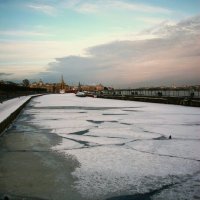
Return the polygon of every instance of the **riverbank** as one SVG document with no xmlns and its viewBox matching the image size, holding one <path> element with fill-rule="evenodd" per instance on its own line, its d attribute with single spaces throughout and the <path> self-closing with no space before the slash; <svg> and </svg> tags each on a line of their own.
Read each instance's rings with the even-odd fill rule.
<svg viewBox="0 0 200 200">
<path fill-rule="evenodd" d="M 4 133 L 3 132 L 12 122 L 18 115 L 28 102 L 33 98 L 39 96 L 41 96 L 41 94 L 37 94 L 39 95 L 22 96 L 17 98 L 15 98 L 2 102 L 0 105 L 0 135 Z"/>
<path fill-rule="evenodd" d="M 99 95 L 98 98 L 113 99 L 121 100 L 138 101 L 142 102 L 159 103 L 167 104 L 180 105 L 196 107 L 200 107 L 200 99 L 196 98 L 192 98 L 178 97 L 164 97 L 142 96 L 131 96 L 113 95 Z"/>
</svg>

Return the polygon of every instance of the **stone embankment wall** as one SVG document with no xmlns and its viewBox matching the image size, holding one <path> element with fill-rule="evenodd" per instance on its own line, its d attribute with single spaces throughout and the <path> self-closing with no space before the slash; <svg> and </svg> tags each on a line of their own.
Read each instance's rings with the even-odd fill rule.
<svg viewBox="0 0 200 200">
<path fill-rule="evenodd" d="M 180 105 L 189 106 L 200 107 L 200 99 L 192 98 L 174 97 L 161 97 L 143 96 L 132 96 L 108 95 L 100 95 L 97 97 L 102 98 L 113 99 L 124 100 L 139 101 L 143 102 L 160 103 L 169 104 Z"/>
<path fill-rule="evenodd" d="M 14 121 L 21 111 L 26 105 L 26 104 L 30 102 L 31 99 L 42 95 L 40 94 L 41 95 L 36 95 L 31 97 L 17 109 L 12 113 L 3 121 L 0 123 L 0 136 L 1 136 L 6 128 L 9 127 L 10 124 Z"/>
</svg>

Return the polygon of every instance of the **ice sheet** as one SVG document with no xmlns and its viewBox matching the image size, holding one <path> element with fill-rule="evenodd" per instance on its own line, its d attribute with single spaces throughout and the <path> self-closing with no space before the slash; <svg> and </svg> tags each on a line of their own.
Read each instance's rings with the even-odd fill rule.
<svg viewBox="0 0 200 200">
<path fill-rule="evenodd" d="M 194 177 L 199 177 L 200 161 L 200 109 L 198 108 L 159 104 L 92 98 L 79 98 L 72 94 L 67 94 L 61 95 L 55 94 L 41 97 L 33 100 L 32 105 L 28 111 L 32 116 L 31 123 L 41 128 L 47 129 L 63 138 L 63 142 L 51 149 L 76 157 L 80 165 L 73 173 L 73 176 L 77 179 L 75 187 L 82 197 L 88 199 L 103 199 L 114 196 L 142 193 L 148 192 L 152 190 L 157 190 L 169 184 L 171 185 L 168 190 L 172 192 L 181 187 L 176 184 L 182 185 L 183 189 L 189 185 L 194 185 L 193 192 L 196 188 L 194 181 Z M 159 193 L 161 197 L 165 194 L 164 188 L 162 192 Z M 192 194 L 192 190 L 188 194 L 188 199 Z M 172 134 L 172 140 L 167 139 Z"/>
<path fill-rule="evenodd" d="M 113 195 L 111 194 L 136 193 L 142 193 L 147 192 L 151 189 L 152 190 L 166 184 L 173 183 L 173 177 L 176 176 L 176 177 L 183 176 L 186 174 L 192 174 L 196 171 L 198 171 L 200 166 L 198 162 L 168 157 L 162 157 L 150 154 L 146 154 L 122 147 L 112 146 L 114 147 L 100 147 L 88 149 L 76 150 L 68 151 L 69 154 L 75 155 L 81 164 L 81 167 L 76 169 L 73 175 L 78 178 L 76 186 L 77 190 L 81 192 L 84 197 L 90 199 L 104 198 Z M 92 198 L 90 194 L 93 194 Z"/>
</svg>

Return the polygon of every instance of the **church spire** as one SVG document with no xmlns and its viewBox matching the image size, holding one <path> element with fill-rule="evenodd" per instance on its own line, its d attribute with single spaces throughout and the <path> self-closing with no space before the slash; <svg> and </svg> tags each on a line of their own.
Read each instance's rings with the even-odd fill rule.
<svg viewBox="0 0 200 200">
<path fill-rule="evenodd" d="M 63 77 L 63 75 L 61 75 L 61 79 L 60 88 L 60 93 L 63 94 L 65 93 L 65 83 Z"/>
<path fill-rule="evenodd" d="M 61 75 L 61 89 L 64 89 L 65 83 L 63 77 L 63 75 Z"/>
<path fill-rule="evenodd" d="M 79 81 L 78 87 L 78 91 L 82 91 L 81 84 Z"/>
</svg>

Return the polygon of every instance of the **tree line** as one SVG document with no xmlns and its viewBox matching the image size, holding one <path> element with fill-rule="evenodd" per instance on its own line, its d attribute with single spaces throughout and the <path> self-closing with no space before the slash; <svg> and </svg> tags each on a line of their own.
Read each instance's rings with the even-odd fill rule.
<svg viewBox="0 0 200 200">
<path fill-rule="evenodd" d="M 5 81 L 0 81 L 0 103 L 9 99 L 22 96 L 41 93 L 45 93 L 47 92 L 45 88 L 31 88 L 27 86 L 29 86 L 29 82 L 25 81 L 22 82 L 22 84 L 18 84 L 10 81 L 3 82 Z"/>
</svg>

